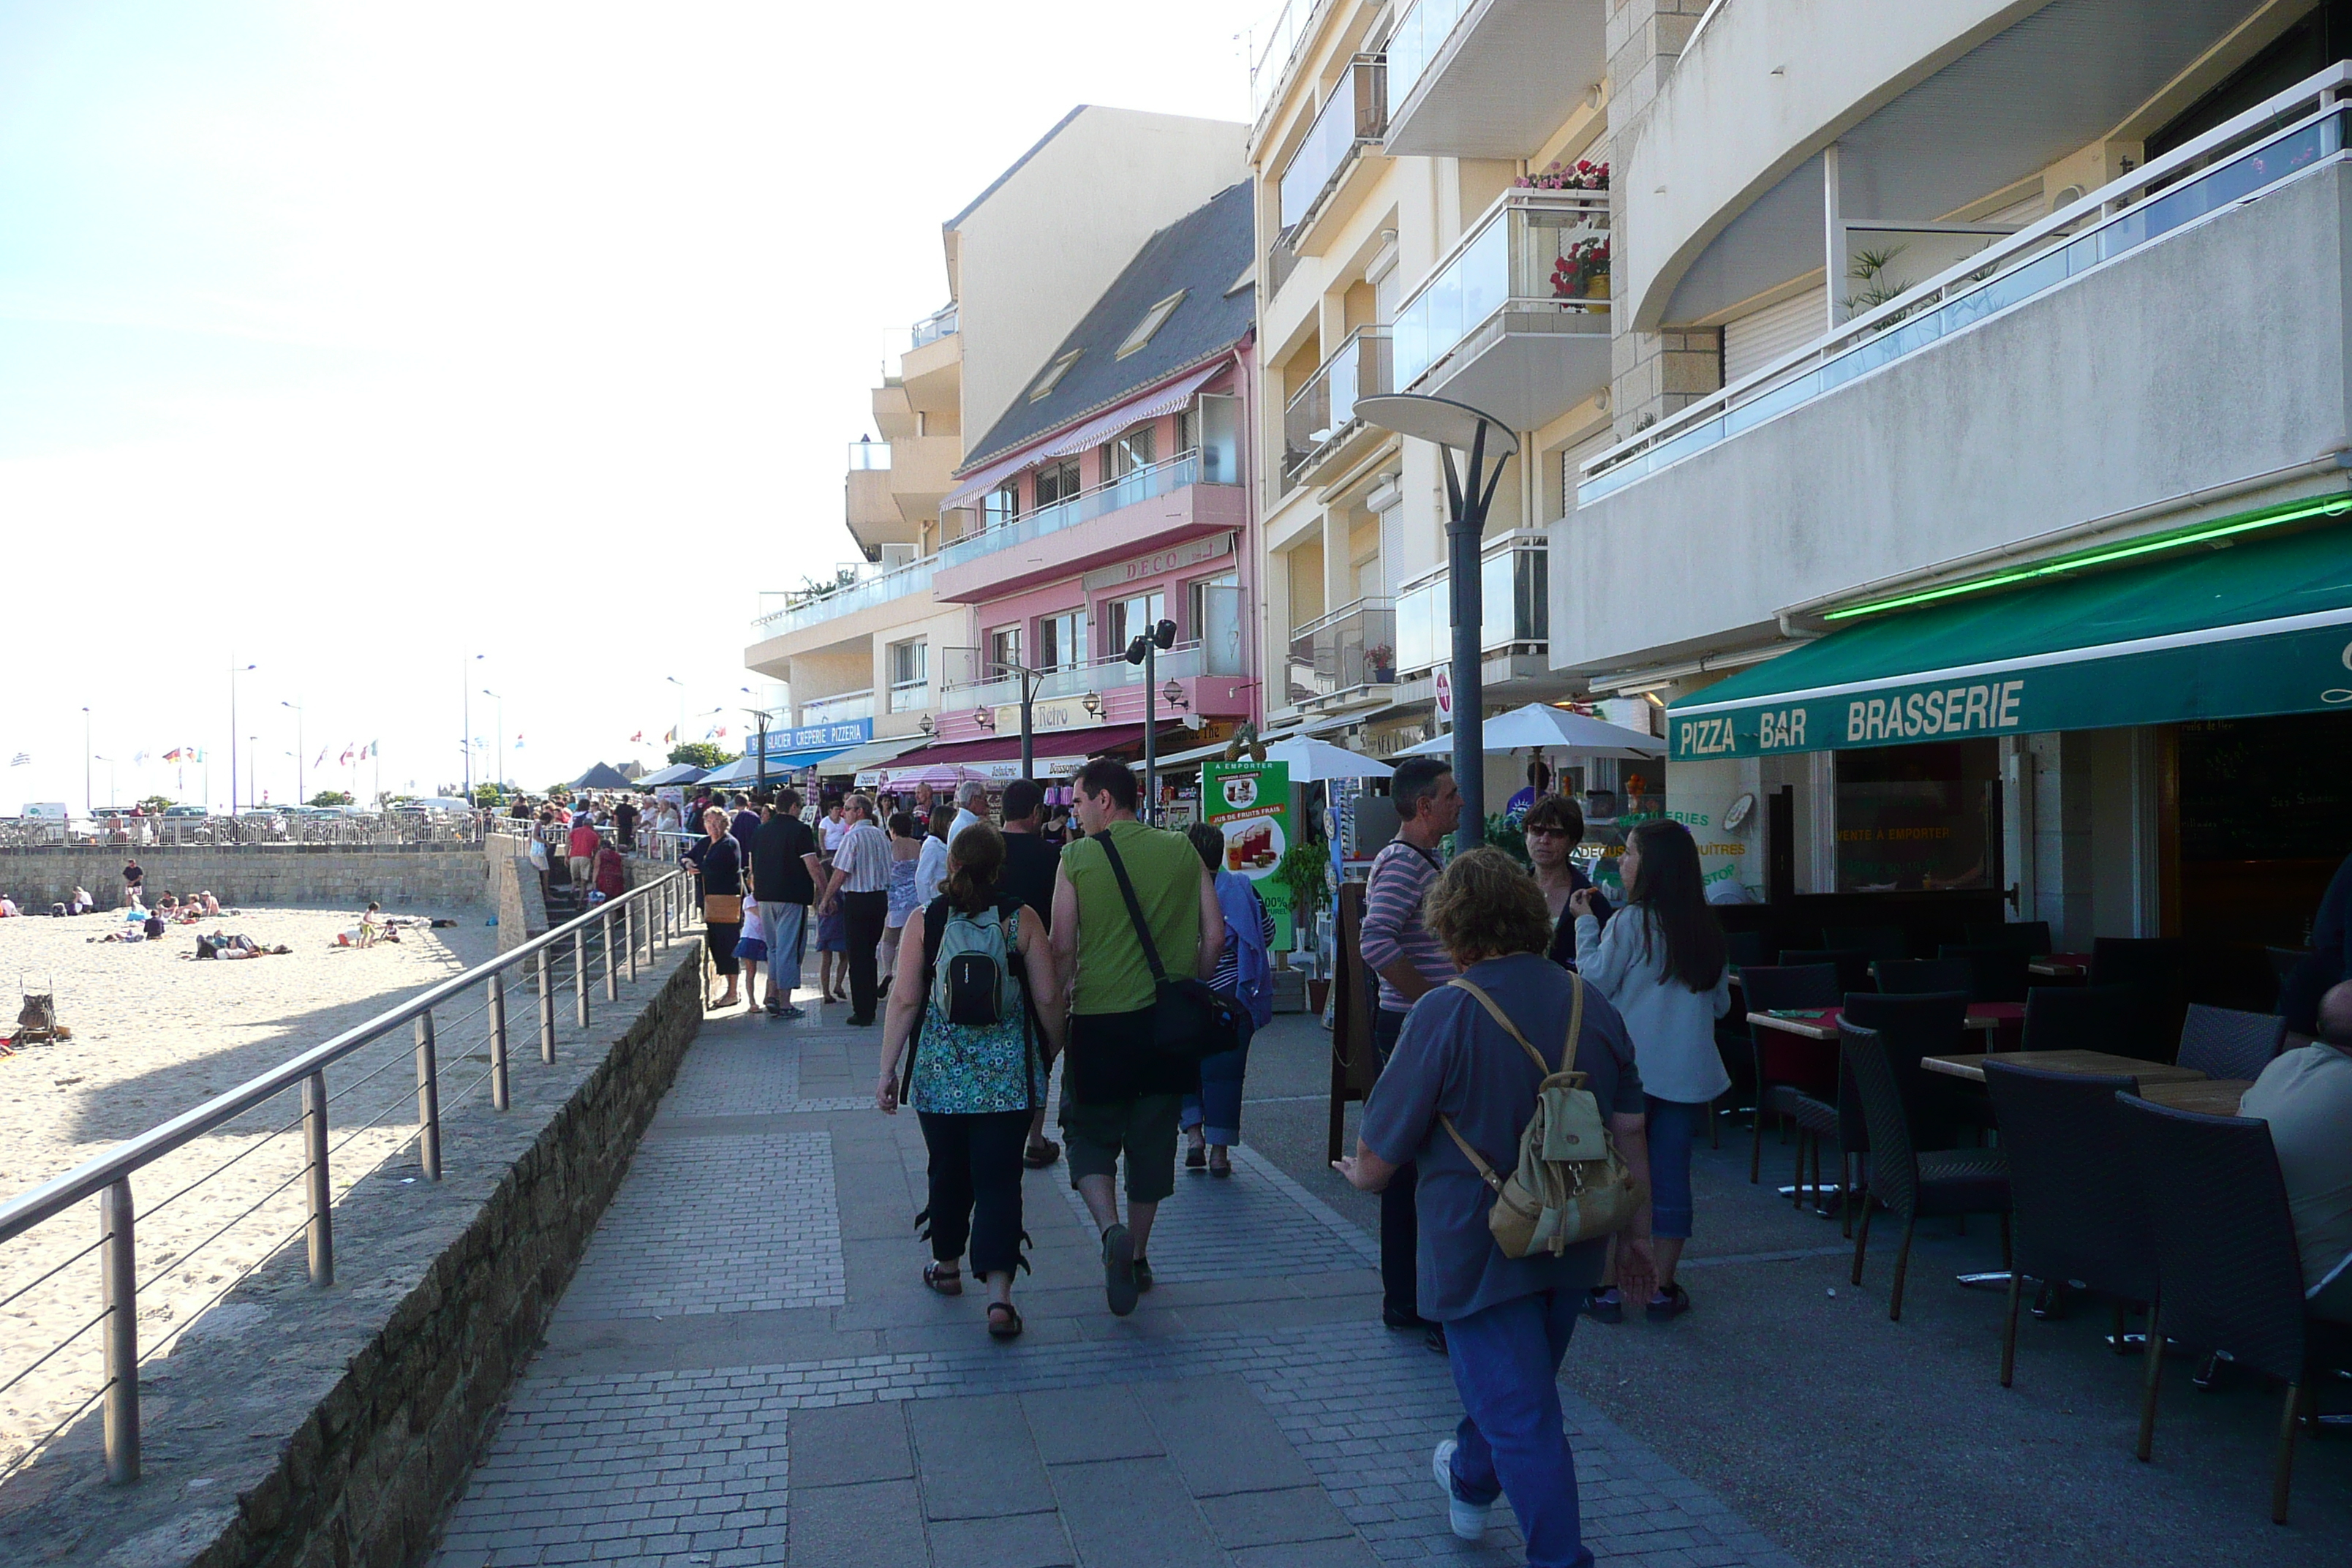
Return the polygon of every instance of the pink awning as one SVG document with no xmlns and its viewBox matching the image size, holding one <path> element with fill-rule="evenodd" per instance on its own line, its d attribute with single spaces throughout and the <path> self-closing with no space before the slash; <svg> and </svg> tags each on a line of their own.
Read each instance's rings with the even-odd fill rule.
<svg viewBox="0 0 2352 1568">
<path fill-rule="evenodd" d="M 1181 410 L 1190 403 L 1200 387 L 1225 368 L 1228 361 L 1222 359 L 1139 398 L 1122 405 L 1073 428 L 1041 446 L 1034 446 L 990 463 L 963 478 L 940 503 L 941 511 L 969 505 L 993 489 L 1008 477 L 1045 459 L 1071 455 L 1102 443 L 1133 425 Z"/>
</svg>

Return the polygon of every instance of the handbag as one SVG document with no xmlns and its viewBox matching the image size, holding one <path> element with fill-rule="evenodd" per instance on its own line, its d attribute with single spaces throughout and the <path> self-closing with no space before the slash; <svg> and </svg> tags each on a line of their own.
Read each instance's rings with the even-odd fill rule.
<svg viewBox="0 0 2352 1568">
<path fill-rule="evenodd" d="M 740 924 L 742 920 L 742 900 L 740 894 L 716 894 L 706 893 L 701 902 L 705 924 Z"/>
<path fill-rule="evenodd" d="M 1240 1043 L 1239 1011 L 1235 1003 L 1192 976 L 1171 980 L 1164 969 L 1122 859 L 1108 831 L 1097 836 L 1118 885 L 1155 986 L 1151 1045 L 1165 1056 L 1192 1063 L 1238 1048 Z"/>
<path fill-rule="evenodd" d="M 1467 979 L 1457 977 L 1447 984 L 1468 992 L 1544 1071 L 1532 1116 L 1519 1136 L 1517 1165 L 1507 1178 L 1501 1177 L 1461 1134 L 1450 1117 L 1439 1116 L 1449 1134 L 1496 1197 L 1488 1214 L 1489 1229 L 1505 1256 L 1517 1259 L 1542 1251 L 1557 1258 L 1569 1247 L 1625 1230 L 1649 1195 L 1615 1149 L 1596 1097 L 1583 1087 L 1588 1076 L 1574 1069 L 1584 1007 L 1584 982 L 1571 970 L 1573 1000 L 1561 1069 L 1552 1073 L 1539 1053 L 1487 993 Z"/>
</svg>

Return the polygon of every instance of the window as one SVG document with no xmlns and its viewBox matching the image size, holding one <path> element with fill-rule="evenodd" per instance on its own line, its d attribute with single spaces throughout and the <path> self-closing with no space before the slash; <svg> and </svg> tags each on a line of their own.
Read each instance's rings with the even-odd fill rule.
<svg viewBox="0 0 2352 1568">
<path fill-rule="evenodd" d="M 1152 464 L 1156 455 L 1156 426 L 1149 421 L 1130 428 L 1113 439 L 1106 448 L 1106 479 L 1116 480 Z"/>
<path fill-rule="evenodd" d="M 1046 464 L 1037 469 L 1034 481 L 1036 505 L 1041 508 L 1075 497 L 1080 490 L 1080 464 L 1077 458 L 1073 458 Z"/>
<path fill-rule="evenodd" d="M 1219 576 L 1196 580 L 1187 586 L 1189 619 L 1186 624 L 1186 636 L 1197 639 L 1206 636 L 1204 629 L 1212 619 L 1208 607 L 1214 592 L 1221 589 L 1239 590 L 1238 574 L 1230 572 Z"/>
<path fill-rule="evenodd" d="M 1115 358 L 1123 359 L 1145 347 L 1186 296 L 1187 290 L 1180 290 L 1153 305 L 1117 350 Z"/>
<path fill-rule="evenodd" d="M 1030 402 L 1041 400 L 1051 393 L 1084 351 L 1075 351 L 1055 360 L 1034 384 L 1028 395 Z"/>
<path fill-rule="evenodd" d="M 1016 521 L 1021 514 L 1018 482 L 1007 481 L 983 498 L 982 509 L 982 525 L 983 529 L 991 529 L 1005 525 Z"/>
<path fill-rule="evenodd" d="M 887 650 L 890 684 L 894 687 L 924 680 L 926 673 L 926 642 L 919 639 L 888 645 Z"/>
<path fill-rule="evenodd" d="M 1179 412 L 1176 417 L 1176 431 L 1175 452 L 1179 455 L 1194 450 L 1198 447 L 1200 425 L 1197 407 L 1189 407 Z"/>
<path fill-rule="evenodd" d="M 1132 640 L 1165 617 L 1165 594 L 1155 592 L 1107 602 L 1105 606 L 1107 639 L 1106 656 L 1122 656 Z"/>
<path fill-rule="evenodd" d="M 1836 858 L 1839 892 L 2000 888 L 2000 825 L 1998 745 L 1990 739 L 1844 750 L 1835 753 Z"/>
<path fill-rule="evenodd" d="M 1001 678 L 1007 673 L 1009 668 L 1022 664 L 1022 628 L 1017 625 L 990 630 L 986 635 L 985 649 L 986 668 L 980 673 L 982 680 Z"/>
<path fill-rule="evenodd" d="M 1037 668 L 1047 669 L 1075 667 L 1087 662 L 1087 642 L 1088 628 L 1088 615 L 1085 609 L 1041 617 L 1038 623 Z"/>
</svg>

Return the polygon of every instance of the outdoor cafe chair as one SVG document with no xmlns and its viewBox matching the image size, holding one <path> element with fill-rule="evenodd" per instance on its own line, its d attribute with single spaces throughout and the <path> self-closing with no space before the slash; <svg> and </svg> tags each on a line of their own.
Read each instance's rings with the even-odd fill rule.
<svg viewBox="0 0 2352 1568">
<path fill-rule="evenodd" d="M 1743 969 L 1747 966 L 1769 964 L 1773 961 L 1770 933 L 1759 931 L 1732 931 L 1726 932 L 1727 957 L 1729 963 Z"/>
<path fill-rule="evenodd" d="M 2158 1047 L 2138 1033 L 2144 1017 L 2133 989 L 2124 985 L 2032 986 L 2026 994 L 2020 1048 L 2030 1051 L 2081 1049 L 2151 1060 L 2158 1059 Z"/>
<path fill-rule="evenodd" d="M 2031 1277 L 2054 1298 L 2072 1286 L 2108 1298 L 2114 1307 L 2114 1349 L 2125 1353 L 2125 1311 L 2154 1302 L 2157 1292 L 2156 1244 L 2136 1162 L 2118 1153 L 2131 1147 L 2132 1130 L 2116 1093 L 2137 1091 L 2137 1079 L 2031 1068 L 1994 1058 L 1983 1069 L 2009 1165 L 2014 1218 L 2011 1271 L 2000 1358 L 2000 1384 L 2011 1387 L 2021 1286 Z"/>
<path fill-rule="evenodd" d="M 2177 1060 L 2179 1066 L 2199 1069 L 2210 1079 L 2254 1080 L 2278 1053 L 2284 1025 L 2280 1016 L 2192 1004 L 2187 1006 Z"/>
<path fill-rule="evenodd" d="M 1868 1189 L 1857 1234 L 1851 1282 L 1862 1285 L 1874 1204 L 1884 1204 L 1904 1225 L 1890 1294 L 1889 1320 L 1899 1322 L 1911 1247 L 1918 1218 L 1990 1213 L 2000 1216 L 2003 1268 L 2010 1267 L 2010 1194 L 2005 1154 L 1999 1149 L 1978 1148 L 1923 1152 L 1915 1143 L 1900 1083 L 1880 1031 L 1841 1021 L 1843 1056 L 1853 1071 L 1860 1093 L 1871 1146 Z"/>
<path fill-rule="evenodd" d="M 1750 1183 L 1759 1180 L 1762 1129 L 1767 1117 L 1791 1115 L 1799 1094 L 1819 1100 L 1834 1091 L 1834 1064 L 1816 1044 L 1780 1030 L 1767 1029 L 1750 1023 L 1748 1032 L 1757 1107 L 1752 1124 Z M 1826 963 L 1802 966 L 1758 966 L 1742 969 L 1742 985 L 1749 1012 L 1837 1007 L 1843 998 L 1835 965 Z"/>
<path fill-rule="evenodd" d="M 2185 980 L 2197 961 L 2195 946 L 2183 938 L 2095 938 L 2087 984 L 2092 986 L 2122 985 L 2131 988 L 2140 1016 L 2137 1026 L 2147 1048 L 2178 1037 L 2185 1002 Z M 2146 1049 L 2129 1054 L 2146 1056 Z"/>
<path fill-rule="evenodd" d="M 1948 1146 L 1952 1116 L 1938 1100 L 1938 1086 L 1927 1082 L 1918 1064 L 1923 1057 L 1963 1051 L 1967 1000 L 1964 994 L 1889 996 L 1861 991 L 1845 996 L 1840 1016 L 1881 1033 L 1916 1128 L 1935 1127 L 1919 1141 L 1937 1149 Z M 1835 1104 L 1799 1091 L 1785 1090 L 1798 1131 L 1797 1185 L 1792 1198 L 1800 1207 L 1808 1191 L 1820 1202 L 1822 1141 L 1834 1140 L 1840 1154 L 1839 1211 L 1843 1235 L 1852 1236 L 1852 1196 L 1858 1163 L 1870 1150 L 1866 1123 L 1850 1065 L 1842 1060 Z M 1805 1180 L 1808 1152 L 1811 1159 L 1811 1184 Z"/>
<path fill-rule="evenodd" d="M 2015 947 L 1994 945 L 1976 946 L 1947 943 L 1939 946 L 1938 959 L 1968 963 L 1970 968 L 1969 998 L 1977 1002 L 2021 1002 L 2026 999 L 2031 955 Z"/>
<path fill-rule="evenodd" d="M 2030 957 L 2047 955 L 2054 951 L 2050 925 L 2045 920 L 1987 923 L 1970 922 L 1964 927 L 1965 944 L 1973 947 L 2000 947 L 2025 952 Z"/>
<path fill-rule="evenodd" d="M 2198 1349 L 2228 1353 L 2236 1368 L 2278 1379 L 2285 1384 L 2274 1457 L 2271 1514 L 2273 1522 L 2286 1522 L 2298 1415 L 2315 1415 L 2315 1381 L 2352 1352 L 2352 1331 L 2311 1317 L 2305 1307 L 2303 1273 L 2285 1188 L 2267 1123 L 2260 1119 L 2211 1116 L 2159 1106 L 2131 1094 L 2119 1096 L 2144 1189 L 2161 1197 L 2149 1205 L 2159 1296 L 2151 1316 L 2137 1458 L 2150 1459 L 2165 1337 Z"/>
<path fill-rule="evenodd" d="M 1817 950 L 1783 950 L 1780 956 L 1781 966 L 1807 966 L 1820 964 L 1832 964 L 1836 967 L 1840 994 L 1875 989 L 1875 984 L 1869 975 L 1873 956 L 1867 950 L 1856 948 L 1825 948 Z"/>
<path fill-rule="evenodd" d="M 1904 960 L 1909 955 L 1908 942 L 1903 928 L 1888 925 L 1824 927 L 1822 933 L 1822 947 L 1831 950 L 1862 950 L 1874 961 Z"/>
<path fill-rule="evenodd" d="M 1955 991 L 1967 994 L 1972 988 L 1975 977 L 1972 966 L 1964 958 L 1881 960 L 1875 966 L 1879 992 L 1889 995 Z"/>
</svg>

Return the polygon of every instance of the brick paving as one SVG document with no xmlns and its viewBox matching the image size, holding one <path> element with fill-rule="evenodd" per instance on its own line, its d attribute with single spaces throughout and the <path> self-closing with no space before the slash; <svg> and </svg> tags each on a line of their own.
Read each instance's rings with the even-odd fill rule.
<svg viewBox="0 0 2352 1568">
<path fill-rule="evenodd" d="M 1166 1206 L 1151 1248 L 1160 1284 L 1130 1320 L 1104 1310 L 1092 1232 L 1060 1168 L 1029 1174 L 1024 1194 L 1034 1268 L 1018 1290 L 1030 1331 L 1010 1346 L 985 1339 L 980 1293 L 943 1300 L 919 1285 L 923 1249 L 907 1226 L 925 1157 L 912 1117 L 886 1121 L 847 1089 L 876 1042 L 829 1016 L 790 1026 L 739 1016 L 709 1021 L 559 1312 L 551 1338 L 602 1331 L 599 1369 L 568 1373 L 551 1353 L 520 1381 L 499 1434 L 446 1525 L 437 1568 L 614 1563 L 704 1568 L 782 1563 L 1038 1568 L 1059 1564 L 1192 1563 L 1292 1568 L 1439 1562 L 1482 1568 L 1522 1560 L 1506 1507 L 1478 1547 L 1453 1539 L 1426 1466 L 1459 1415 L 1444 1361 L 1377 1325 L 1376 1243 L 1364 1230 L 1246 1147 L 1231 1182 L 1187 1176 Z M 1563 1391 L 1590 1542 L 1602 1563 L 1644 1568 L 1782 1568 L 1795 1561 L 1575 1394 Z M 670 1314 L 709 1314 L 712 1327 L 689 1344 L 631 1339 Z M 778 1359 L 738 1348 L 769 1342 L 795 1348 Z"/>
</svg>

